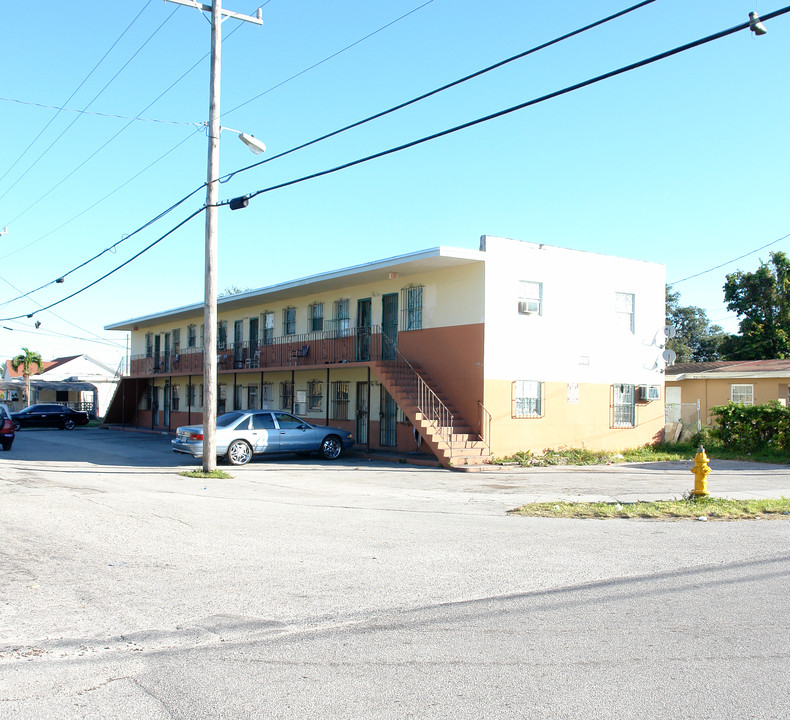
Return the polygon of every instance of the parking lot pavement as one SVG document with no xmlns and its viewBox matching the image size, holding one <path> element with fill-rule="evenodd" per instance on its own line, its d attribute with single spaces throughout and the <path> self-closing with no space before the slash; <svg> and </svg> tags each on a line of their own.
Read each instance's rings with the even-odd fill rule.
<svg viewBox="0 0 790 720">
<path fill-rule="evenodd" d="M 336 462 L 299 458 L 263 459 L 230 471 L 231 480 L 202 480 L 177 474 L 200 463 L 170 452 L 169 437 L 89 429 L 21 431 L 11 452 L 0 454 L 0 720 L 191 718 L 381 718 L 642 717 L 781 717 L 790 699 L 785 681 L 790 665 L 774 641 L 786 630 L 790 544 L 787 520 L 714 523 L 523 518 L 505 511 L 531 499 L 676 496 L 691 488 L 690 463 L 465 473 L 348 458 Z M 767 495 L 788 494 L 790 468 L 715 463 L 709 487 Z M 694 676 L 694 693 L 677 693 L 674 688 Z"/>
</svg>

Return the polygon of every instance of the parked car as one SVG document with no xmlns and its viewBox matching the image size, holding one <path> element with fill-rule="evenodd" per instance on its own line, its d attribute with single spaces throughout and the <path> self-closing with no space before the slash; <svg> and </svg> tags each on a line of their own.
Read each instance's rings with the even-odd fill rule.
<svg viewBox="0 0 790 720">
<path fill-rule="evenodd" d="M 231 465 L 245 465 L 254 455 L 276 453 L 306 453 L 319 452 L 325 459 L 335 459 L 354 444 L 352 433 L 339 428 L 314 425 L 289 413 L 281 411 L 235 411 L 218 416 L 216 433 L 217 457 L 226 459 Z M 177 427 L 177 436 L 172 442 L 172 448 L 176 452 L 203 457 L 203 425 Z"/>
<path fill-rule="evenodd" d="M 76 411 L 66 406 L 57 404 L 35 404 L 11 414 L 15 431 L 27 427 L 57 427 L 62 429 L 71 430 L 78 425 L 85 425 L 90 421 L 87 413 L 83 411 Z"/>
<path fill-rule="evenodd" d="M 9 408 L 4 404 L 0 404 L 0 444 L 4 451 L 10 451 L 12 446 L 15 435 L 15 429 Z"/>
</svg>

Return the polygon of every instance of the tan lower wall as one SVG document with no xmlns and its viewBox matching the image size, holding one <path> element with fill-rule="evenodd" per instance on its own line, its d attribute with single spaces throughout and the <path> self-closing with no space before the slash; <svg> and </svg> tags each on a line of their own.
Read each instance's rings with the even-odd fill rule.
<svg viewBox="0 0 790 720">
<path fill-rule="evenodd" d="M 566 383 L 544 383 L 544 417 L 536 418 L 512 418 L 512 382 L 505 380 L 488 380 L 485 384 L 485 404 L 492 416 L 491 448 L 495 456 L 507 456 L 519 451 L 542 452 L 546 448 L 581 447 L 592 449 L 619 450 L 653 443 L 663 438 L 664 420 L 664 399 L 636 405 L 635 428 L 610 428 L 610 408 L 611 386 L 600 384 L 580 384 L 578 403 L 568 403 L 568 387 Z"/>
</svg>

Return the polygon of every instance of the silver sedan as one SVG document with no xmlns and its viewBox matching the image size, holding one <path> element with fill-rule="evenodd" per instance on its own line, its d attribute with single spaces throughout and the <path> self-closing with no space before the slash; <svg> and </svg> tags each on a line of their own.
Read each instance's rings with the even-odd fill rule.
<svg viewBox="0 0 790 720">
<path fill-rule="evenodd" d="M 289 413 L 281 411 L 234 411 L 217 417 L 216 441 L 218 457 L 223 457 L 232 465 L 243 465 L 250 461 L 253 455 L 276 453 L 302 453 L 319 452 L 325 459 L 335 459 L 354 444 L 352 433 L 339 428 L 314 425 Z M 199 457 L 203 456 L 203 425 L 177 427 L 177 437 L 171 442 L 173 451 Z"/>
</svg>

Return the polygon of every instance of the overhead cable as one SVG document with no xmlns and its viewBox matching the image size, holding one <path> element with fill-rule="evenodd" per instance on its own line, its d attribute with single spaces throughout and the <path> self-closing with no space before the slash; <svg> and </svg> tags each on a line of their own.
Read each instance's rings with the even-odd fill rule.
<svg viewBox="0 0 790 720">
<path fill-rule="evenodd" d="M 127 33 L 151 3 L 153 0 L 149 0 L 146 4 L 113 43 L 98 62 L 94 66 L 60 108 L 51 108 L 58 110 L 44 126 L 36 136 L 11 165 L 0 177 L 0 183 L 26 154 L 56 118 L 59 114 L 83 86 L 95 71 L 102 63 L 119 42 Z"/>
<path fill-rule="evenodd" d="M 324 176 L 428 142 L 535 105 L 648 65 L 722 38 L 750 27 L 750 23 L 746 22 L 653 56 L 542 96 L 437 133 L 325 170 L 249 193 L 244 196 L 249 200 L 258 195 Z M 790 5 L 782 9 L 762 16 L 763 22 L 767 20 L 790 12 Z M 233 200 L 228 198 L 217 205 L 229 205 Z"/>
<path fill-rule="evenodd" d="M 148 38 L 143 43 L 84 108 L 85 111 L 108 88 L 123 71 L 170 19 L 174 13 L 178 11 L 179 5 L 170 14 Z M 38 157 L 10 187 L 0 195 L 1 201 L 55 145 L 82 116 L 78 114 L 72 121 Z M 87 162 L 87 159 L 73 171 L 41 197 L 12 220 L 8 221 L 7 225 L 16 220 L 37 204 L 42 199 L 50 193 Z M 150 105 L 143 111 L 144 113 Z"/>
<path fill-rule="evenodd" d="M 428 92 L 334 131 L 273 156 L 222 176 L 220 182 L 227 182 L 235 175 L 254 168 L 315 144 L 414 104 L 456 86 L 551 46 L 618 18 L 652 3 L 657 0 L 644 0 L 644 1 L 618 12 L 522 52 Z M 227 113 L 237 110 L 241 105 Z M 271 90 L 280 86 L 276 85 Z"/>
</svg>

